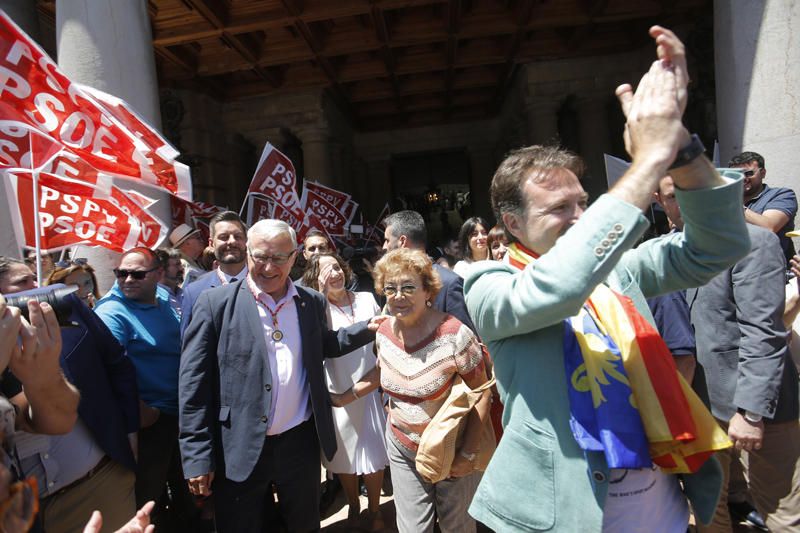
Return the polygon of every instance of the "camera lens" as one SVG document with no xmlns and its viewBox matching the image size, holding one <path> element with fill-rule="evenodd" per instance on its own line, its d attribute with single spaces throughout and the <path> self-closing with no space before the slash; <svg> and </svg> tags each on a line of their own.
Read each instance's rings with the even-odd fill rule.
<svg viewBox="0 0 800 533">
<path fill-rule="evenodd" d="M 73 326 L 69 319 L 72 309 L 72 305 L 67 296 L 77 291 L 77 287 L 60 286 L 51 288 L 37 289 L 8 295 L 4 295 L 7 305 L 17 307 L 20 311 L 22 316 L 29 321 L 28 310 L 28 301 L 46 302 L 54 309 L 58 322 L 61 327 Z"/>
</svg>

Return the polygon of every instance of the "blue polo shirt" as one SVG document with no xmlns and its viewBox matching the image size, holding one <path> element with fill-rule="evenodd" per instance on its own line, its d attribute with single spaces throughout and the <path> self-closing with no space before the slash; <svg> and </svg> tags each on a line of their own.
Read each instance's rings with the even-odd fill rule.
<svg viewBox="0 0 800 533">
<path fill-rule="evenodd" d="M 784 188 L 780 187 L 772 188 L 765 184 L 760 194 L 745 204 L 747 208 L 758 214 L 762 214 L 767 210 L 777 210 L 783 212 L 789 217 L 789 221 L 777 232 L 781 246 L 787 261 L 794 255 L 794 248 L 791 238 L 785 236 L 785 233 L 794 229 L 794 221 L 798 208 L 797 198 L 794 191 L 788 188 Z"/>
<path fill-rule="evenodd" d="M 180 329 L 178 313 L 170 306 L 168 291 L 160 287 L 157 288 L 155 305 L 136 302 L 125 297 L 115 282 L 110 292 L 98 302 L 94 310 L 126 351 L 135 366 L 140 397 L 144 403 L 167 414 L 177 416 L 178 412 L 178 379 L 180 356 Z"/>
</svg>

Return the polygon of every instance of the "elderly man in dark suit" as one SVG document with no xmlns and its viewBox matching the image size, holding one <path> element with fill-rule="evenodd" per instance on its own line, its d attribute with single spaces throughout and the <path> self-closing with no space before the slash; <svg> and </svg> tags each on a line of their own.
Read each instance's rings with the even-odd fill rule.
<svg viewBox="0 0 800 533">
<path fill-rule="evenodd" d="M 311 531 L 319 528 L 320 446 L 330 460 L 336 451 L 330 401 L 323 372 L 323 358 L 343 355 L 371 341 L 383 316 L 333 332 L 327 328 L 325 297 L 315 291 L 293 285 L 288 276 L 297 255 L 295 230 L 280 220 L 261 220 L 248 231 L 248 275 L 243 280 L 201 293 L 194 307 L 193 316 L 185 332 L 180 371 L 180 445 L 185 473 L 192 493 L 203 495 L 215 493 L 217 526 L 220 533 L 262 531 L 264 509 L 272 504 L 271 484 L 276 484 L 282 516 L 290 531 Z"/>
<path fill-rule="evenodd" d="M 743 456 L 752 497 L 770 532 L 800 531 L 800 487 L 796 481 L 800 476 L 800 431 L 798 397 L 798 374 L 788 350 L 782 317 L 784 308 L 785 262 L 778 237 L 767 229 L 747 224 L 753 249 L 746 257 L 702 287 L 686 292 L 696 336 L 698 361 L 705 371 L 712 411 Z M 718 453 L 726 478 L 712 526 L 698 528 L 702 532 L 719 532 L 732 531 L 727 505 L 728 472 L 737 455 L 731 449 Z"/>
<path fill-rule="evenodd" d="M 181 335 L 185 332 L 192 315 L 192 308 L 199 295 L 206 290 L 243 279 L 247 275 L 246 254 L 246 226 L 237 213 L 230 211 L 223 211 L 213 216 L 209 222 L 209 244 L 214 250 L 215 257 L 218 263 L 217 268 L 203 275 L 184 287 L 181 303 Z"/>
</svg>

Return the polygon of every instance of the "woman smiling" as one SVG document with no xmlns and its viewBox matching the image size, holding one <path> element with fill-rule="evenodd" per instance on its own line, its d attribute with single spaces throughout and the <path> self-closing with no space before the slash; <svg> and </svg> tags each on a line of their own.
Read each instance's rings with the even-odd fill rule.
<svg viewBox="0 0 800 533">
<path fill-rule="evenodd" d="M 463 440 L 450 469 L 450 477 L 435 484 L 428 483 L 416 472 L 415 461 L 420 436 L 447 399 L 457 374 L 473 390 L 488 380 L 482 352 L 474 334 L 456 318 L 432 308 L 431 303 L 442 285 L 427 255 L 418 250 L 398 249 L 387 254 L 376 264 L 373 272 L 376 290 L 387 297 L 387 310 L 393 316 L 381 325 L 375 337 L 380 365 L 352 387 L 354 395 L 360 396 L 380 384 L 389 397 L 389 420 L 386 436 L 397 514 L 397 527 L 400 532 L 433 532 L 437 516 L 441 531 L 471 532 L 476 530 L 475 522 L 467 512 L 481 475 L 474 469 L 483 423 L 487 420 L 490 402 L 487 391 L 468 416 Z"/>
</svg>

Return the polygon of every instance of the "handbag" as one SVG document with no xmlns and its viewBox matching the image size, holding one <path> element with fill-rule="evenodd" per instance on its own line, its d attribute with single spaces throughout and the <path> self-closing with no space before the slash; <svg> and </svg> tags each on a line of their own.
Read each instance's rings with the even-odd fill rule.
<svg viewBox="0 0 800 533">
<path fill-rule="evenodd" d="M 491 378 L 476 389 L 470 389 L 459 375 L 455 375 L 449 395 L 442 406 L 433 417 L 421 435 L 415 460 L 416 470 L 426 482 L 436 483 L 449 477 L 451 468 L 456 452 L 461 445 L 469 414 L 484 392 L 495 384 L 493 372 Z M 487 416 L 482 428 L 479 448 L 473 464 L 476 471 L 485 471 L 495 449 L 496 445 L 494 430 L 489 416 Z"/>
</svg>

